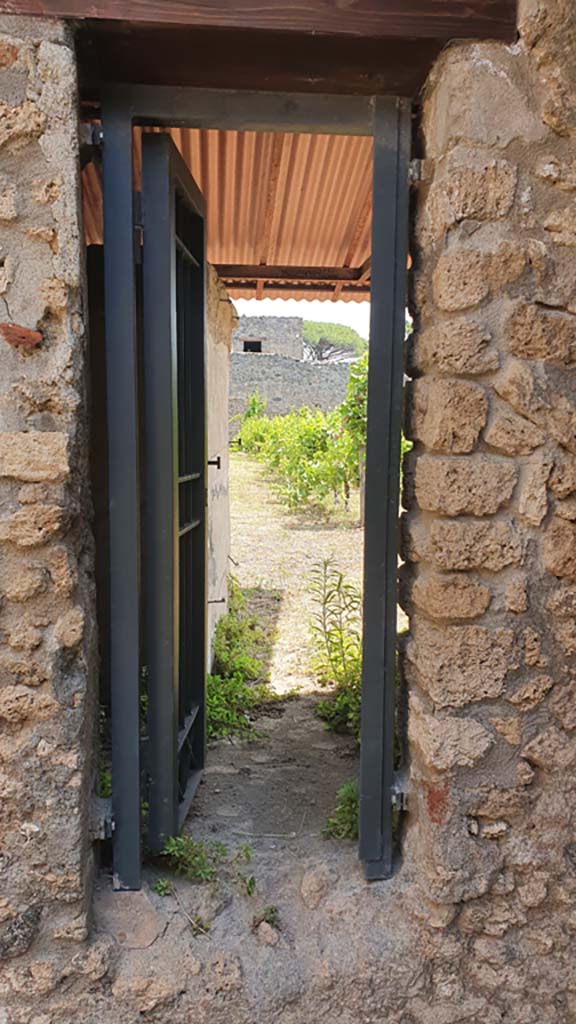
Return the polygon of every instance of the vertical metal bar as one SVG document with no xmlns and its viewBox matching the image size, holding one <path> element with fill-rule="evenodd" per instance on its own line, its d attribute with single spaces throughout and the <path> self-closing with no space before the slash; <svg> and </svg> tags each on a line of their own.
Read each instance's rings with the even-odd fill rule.
<svg viewBox="0 0 576 1024">
<path fill-rule="evenodd" d="M 410 109 L 408 102 L 394 98 L 375 99 L 370 343 L 366 472 L 363 664 L 360 788 L 360 853 L 367 879 L 387 878 L 392 874 L 393 847 L 391 802 L 394 764 L 395 675 L 397 596 L 397 568 L 402 382 L 409 195 Z"/>
<path fill-rule="evenodd" d="M 144 135 L 142 146 L 142 199 L 144 235 L 143 259 L 144 379 L 144 431 L 146 460 L 144 529 L 145 631 L 145 653 L 148 687 L 149 790 L 148 795 L 148 844 L 152 850 L 161 850 L 168 837 L 176 833 L 178 825 L 178 790 L 176 756 L 178 733 L 178 520 L 178 445 L 176 301 L 176 264 L 174 238 L 174 199 L 170 173 L 168 136 Z"/>
<path fill-rule="evenodd" d="M 140 520 L 136 303 L 133 218 L 131 117 L 128 111 L 103 102 L 104 143 L 103 153 L 107 391 L 109 491 L 110 589 L 110 659 L 112 726 L 112 794 L 114 822 L 114 886 L 118 889 L 136 889 L 140 887 L 140 751 L 139 718 L 140 618 Z"/>
</svg>

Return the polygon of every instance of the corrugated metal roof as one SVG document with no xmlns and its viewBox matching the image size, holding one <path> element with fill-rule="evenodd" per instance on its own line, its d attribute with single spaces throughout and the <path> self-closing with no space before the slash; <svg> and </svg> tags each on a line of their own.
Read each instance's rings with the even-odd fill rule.
<svg viewBox="0 0 576 1024">
<path fill-rule="evenodd" d="M 219 269 L 232 297 L 251 297 L 364 300 L 369 299 L 369 275 L 371 204 L 372 139 L 363 137 L 207 130 L 172 129 L 171 134 L 207 202 L 208 260 Z M 85 219 L 89 241 L 98 242 L 101 204 L 98 180 L 93 168 L 85 169 Z M 136 180 L 140 179 L 138 146 L 136 145 Z M 276 276 L 277 280 L 265 280 L 266 267 Z"/>
</svg>

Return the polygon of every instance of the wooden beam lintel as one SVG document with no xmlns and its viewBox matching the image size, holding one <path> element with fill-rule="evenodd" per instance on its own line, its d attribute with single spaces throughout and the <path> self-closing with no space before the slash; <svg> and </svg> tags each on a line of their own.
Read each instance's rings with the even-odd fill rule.
<svg viewBox="0 0 576 1024">
<path fill-rule="evenodd" d="M 215 268 L 220 278 L 226 282 L 276 282 L 322 284 L 364 284 L 367 277 L 365 264 L 358 268 L 336 267 L 248 265 L 219 264 Z"/>
</svg>

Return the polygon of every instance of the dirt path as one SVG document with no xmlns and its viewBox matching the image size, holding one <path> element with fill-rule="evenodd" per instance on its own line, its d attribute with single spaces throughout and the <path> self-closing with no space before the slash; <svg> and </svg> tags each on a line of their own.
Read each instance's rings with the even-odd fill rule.
<svg viewBox="0 0 576 1024">
<path fill-rule="evenodd" d="M 298 690 L 295 698 L 277 705 L 255 721 L 259 736 L 250 742 L 224 740 L 210 746 L 206 771 L 187 826 L 192 834 L 216 837 L 232 847 L 245 840 L 252 846 L 260 872 L 275 871 L 268 859 L 307 855 L 313 847 L 323 847 L 322 830 L 335 805 L 337 788 L 357 773 L 357 748 L 353 739 L 327 732 L 314 710 L 315 702 L 327 692 L 320 690 L 310 670 L 309 618 L 312 611 L 312 598 L 308 588 L 312 566 L 327 557 L 333 558 L 348 578 L 360 582 L 362 567 L 362 531 L 358 525 L 358 505 L 328 518 L 323 514 L 301 516 L 287 513 L 277 501 L 262 465 L 236 452 L 231 459 L 232 571 L 247 594 L 249 607 L 273 637 L 269 684 L 278 694 Z"/>
<path fill-rule="evenodd" d="M 358 523 L 359 513 L 358 498 L 354 497 L 349 511 L 340 508 L 329 518 L 321 513 L 294 514 L 286 511 L 275 498 L 264 467 L 240 453 L 232 453 L 230 464 L 231 511 L 233 572 L 243 588 L 251 589 L 250 605 L 252 609 L 267 620 L 274 630 L 275 636 L 270 675 L 271 687 L 280 694 L 296 689 L 304 693 L 317 689 L 309 668 L 310 657 L 309 620 L 314 607 L 309 588 L 311 569 L 324 559 L 331 558 L 348 579 L 361 583 L 363 532 Z"/>
</svg>

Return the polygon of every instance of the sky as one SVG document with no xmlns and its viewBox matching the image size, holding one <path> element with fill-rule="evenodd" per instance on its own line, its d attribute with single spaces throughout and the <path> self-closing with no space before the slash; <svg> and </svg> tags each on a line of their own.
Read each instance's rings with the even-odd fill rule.
<svg viewBox="0 0 576 1024">
<path fill-rule="evenodd" d="M 287 299 L 234 299 L 234 304 L 239 315 L 254 316 L 299 316 L 307 320 L 343 324 L 354 328 L 363 338 L 368 339 L 369 331 L 370 303 L 318 301 Z"/>
</svg>

